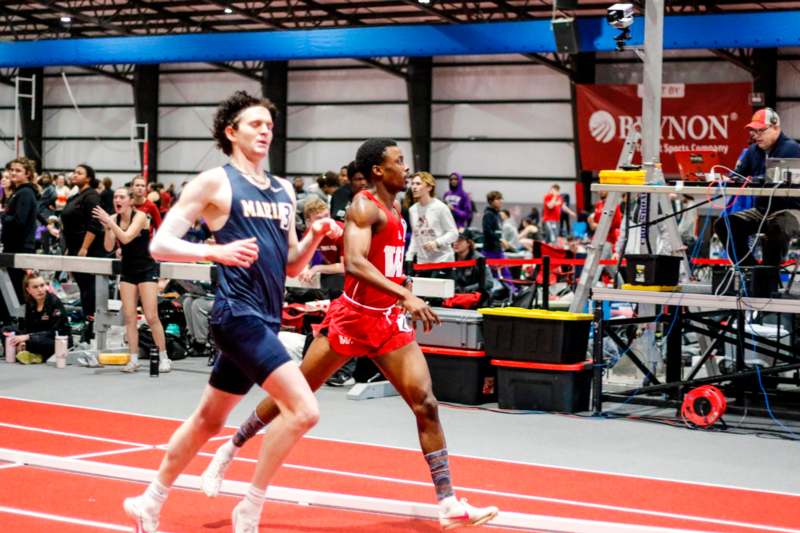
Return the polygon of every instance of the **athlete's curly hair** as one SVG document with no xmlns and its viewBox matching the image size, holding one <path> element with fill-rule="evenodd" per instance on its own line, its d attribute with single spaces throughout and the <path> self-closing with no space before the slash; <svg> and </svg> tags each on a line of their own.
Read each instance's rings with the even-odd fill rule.
<svg viewBox="0 0 800 533">
<path fill-rule="evenodd" d="M 372 180 L 372 170 L 373 166 L 380 165 L 384 160 L 387 147 L 397 146 L 397 142 L 391 139 L 385 138 L 375 138 L 366 140 L 357 151 L 355 159 L 355 168 L 360 172 L 371 182 Z"/>
<path fill-rule="evenodd" d="M 238 128 L 239 117 L 242 111 L 250 107 L 257 106 L 262 106 L 268 109 L 274 119 L 277 113 L 277 109 L 273 103 L 267 98 L 253 96 L 244 91 L 236 91 L 235 93 L 222 102 L 218 107 L 214 119 L 212 133 L 218 147 L 228 156 L 232 154 L 232 144 L 225 134 L 225 128 L 231 125 L 234 129 Z"/>
</svg>

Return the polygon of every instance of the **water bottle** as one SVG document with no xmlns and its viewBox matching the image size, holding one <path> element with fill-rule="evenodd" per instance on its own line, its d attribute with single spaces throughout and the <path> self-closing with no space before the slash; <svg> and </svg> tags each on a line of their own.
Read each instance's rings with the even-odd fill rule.
<svg viewBox="0 0 800 533">
<path fill-rule="evenodd" d="M 149 371 L 150 377 L 159 377 L 159 356 L 157 346 L 150 349 Z"/>
<path fill-rule="evenodd" d="M 11 332 L 6 334 L 5 343 L 5 358 L 7 363 L 14 363 L 16 360 L 16 346 L 12 345 L 10 341 L 15 337 L 15 332 Z"/>
<path fill-rule="evenodd" d="M 55 354 L 56 366 L 58 368 L 66 368 L 66 358 L 68 343 L 68 337 L 64 335 L 58 335 L 55 337 L 54 356 Z"/>
</svg>

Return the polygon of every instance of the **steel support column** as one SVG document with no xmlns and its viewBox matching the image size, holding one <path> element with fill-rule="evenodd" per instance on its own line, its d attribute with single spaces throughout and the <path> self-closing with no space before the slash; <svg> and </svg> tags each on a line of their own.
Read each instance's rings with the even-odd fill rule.
<svg viewBox="0 0 800 533">
<path fill-rule="evenodd" d="M 596 71 L 595 66 L 596 52 L 581 52 L 571 56 L 572 66 L 572 71 L 570 91 L 572 114 L 576 177 L 576 195 L 575 204 L 577 212 L 584 210 L 591 210 L 591 193 L 590 188 L 593 177 L 592 171 L 582 171 L 579 137 L 578 133 L 580 126 L 578 119 L 576 100 L 576 84 L 594 84 L 596 79 Z"/>
<path fill-rule="evenodd" d="M 159 131 L 158 127 L 159 117 L 158 111 L 159 97 L 159 64 L 148 64 L 146 65 L 136 65 L 134 69 L 134 77 L 133 90 L 136 124 L 147 124 L 148 142 L 148 155 L 147 162 L 149 181 L 158 181 L 158 147 Z M 139 144 L 139 152 L 141 160 L 144 167 L 144 144 Z M 139 128 L 137 138 L 143 134 Z"/>
<path fill-rule="evenodd" d="M 44 167 L 42 142 L 43 132 L 43 85 L 44 79 L 43 68 L 21 68 L 18 72 L 19 78 L 34 78 L 33 87 L 34 98 L 19 98 L 20 124 L 23 144 L 23 152 L 25 156 L 36 161 L 37 170 L 41 171 Z M 31 82 L 20 82 L 21 92 L 31 94 Z"/>
<path fill-rule="evenodd" d="M 764 97 L 765 106 L 775 108 L 777 99 L 777 76 L 778 54 L 776 48 L 757 48 L 752 51 L 751 63 L 753 70 L 753 91 L 763 93 Z"/>
<path fill-rule="evenodd" d="M 433 64 L 432 57 L 413 57 L 409 59 L 407 70 L 407 88 L 409 107 L 410 128 L 413 157 L 413 171 L 429 171 L 431 167 L 431 112 L 432 90 L 432 68 Z"/>
<path fill-rule="evenodd" d="M 646 0 L 645 15 L 644 61 L 642 95 L 642 161 L 647 174 L 647 183 L 654 183 L 656 174 L 655 164 L 660 162 L 661 112 L 662 73 L 663 65 L 664 0 Z"/>
<path fill-rule="evenodd" d="M 277 109 L 277 113 L 274 117 L 273 138 L 269 153 L 270 171 L 279 176 L 285 177 L 287 169 L 287 111 L 288 89 L 288 61 L 266 61 L 263 65 L 261 86 L 263 95 L 271 100 Z"/>
</svg>

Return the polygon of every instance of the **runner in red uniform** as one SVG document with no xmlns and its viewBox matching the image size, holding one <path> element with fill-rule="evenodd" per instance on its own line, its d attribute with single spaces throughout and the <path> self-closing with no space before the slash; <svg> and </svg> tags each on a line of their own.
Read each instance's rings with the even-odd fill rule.
<svg viewBox="0 0 800 533">
<path fill-rule="evenodd" d="M 450 475 L 447 450 L 427 363 L 415 339 L 413 326 L 407 316 L 421 321 L 426 331 L 440 322 L 435 313 L 406 287 L 402 270 L 405 230 L 399 207 L 394 201 L 396 194 L 403 188 L 408 171 L 401 150 L 394 141 L 386 139 L 369 139 L 358 149 L 355 165 L 366 176 L 370 176 L 371 188 L 356 195 L 347 213 L 344 237 L 346 278 L 343 295 L 332 303 L 322 327 L 328 334 L 315 338 L 300 367 L 313 391 L 317 389 L 345 362 L 353 356 L 370 356 L 415 414 L 421 447 L 429 466 L 439 505 L 439 521 L 443 528 L 480 525 L 494 518 L 498 511 L 496 507 L 477 508 L 455 497 Z M 218 493 L 225 470 L 243 444 L 280 413 L 271 397 L 261 402 L 232 439 L 221 446 L 202 476 L 202 489 L 211 497 Z"/>
</svg>

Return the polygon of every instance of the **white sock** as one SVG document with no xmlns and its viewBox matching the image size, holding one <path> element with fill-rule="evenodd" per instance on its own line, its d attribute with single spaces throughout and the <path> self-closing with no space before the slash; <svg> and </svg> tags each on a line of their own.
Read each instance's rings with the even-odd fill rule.
<svg viewBox="0 0 800 533">
<path fill-rule="evenodd" d="M 162 361 L 169 358 L 166 351 L 160 351 L 159 354 L 159 361 Z"/>
<path fill-rule="evenodd" d="M 457 499 L 454 494 L 453 496 L 449 496 L 444 498 L 438 502 L 440 507 L 441 508 L 445 509 L 449 509 L 450 506 L 459 501 Z"/>
<path fill-rule="evenodd" d="M 139 360 L 139 354 L 135 352 L 132 352 L 130 355 L 130 363 L 135 364 L 133 365 L 138 364 Z"/>
<path fill-rule="evenodd" d="M 260 515 L 266 493 L 266 491 L 258 488 L 251 484 L 243 500 L 243 505 L 240 510 L 249 515 Z"/>
<path fill-rule="evenodd" d="M 163 485 L 158 479 L 154 479 L 148 486 L 144 494 L 147 506 L 159 512 L 167 497 L 170 488 Z"/>
</svg>

